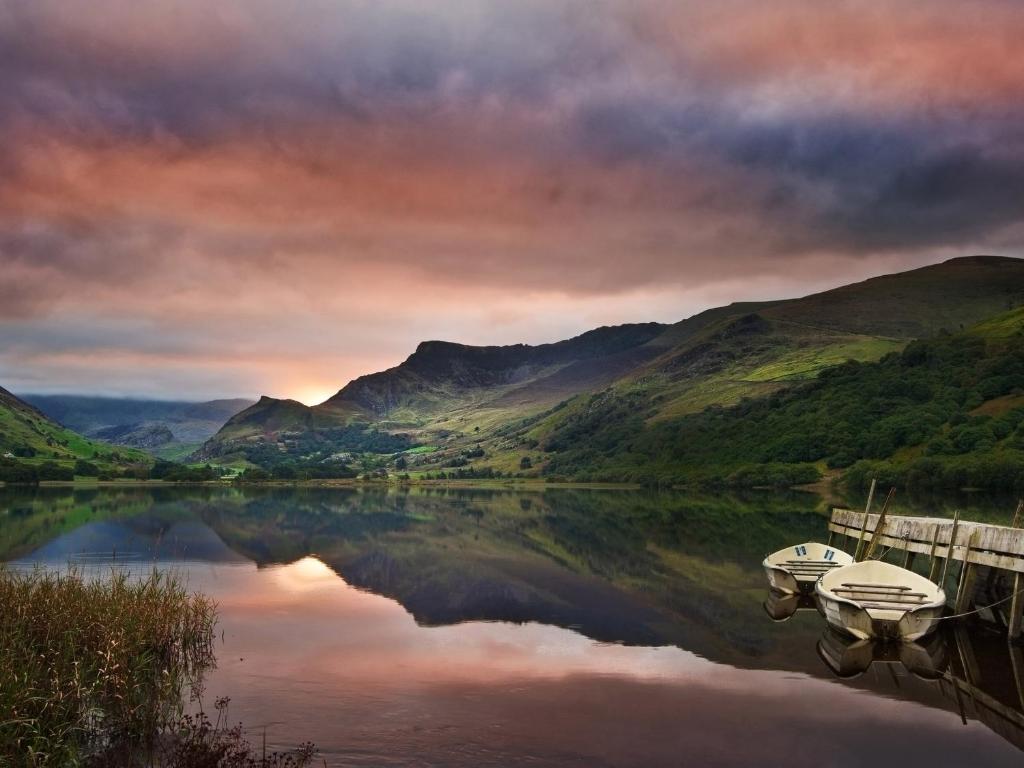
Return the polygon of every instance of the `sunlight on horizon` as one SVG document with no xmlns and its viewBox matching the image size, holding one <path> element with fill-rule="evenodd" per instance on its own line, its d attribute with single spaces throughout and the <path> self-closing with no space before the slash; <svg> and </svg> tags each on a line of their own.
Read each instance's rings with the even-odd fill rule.
<svg viewBox="0 0 1024 768">
<path fill-rule="evenodd" d="M 337 387 L 332 387 L 312 385 L 311 386 L 301 387 L 286 395 L 286 396 L 308 406 L 319 405 L 334 395 L 337 391 Z"/>
</svg>

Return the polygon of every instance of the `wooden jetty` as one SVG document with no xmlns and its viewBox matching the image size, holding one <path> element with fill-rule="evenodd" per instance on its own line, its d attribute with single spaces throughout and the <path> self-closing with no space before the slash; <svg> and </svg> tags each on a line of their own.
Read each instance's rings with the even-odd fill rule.
<svg viewBox="0 0 1024 768">
<path fill-rule="evenodd" d="M 947 595 L 954 595 L 951 606 L 955 615 L 977 611 L 982 618 L 1005 626 L 1009 639 L 1019 640 L 1024 630 L 1024 528 L 1016 527 L 1021 511 L 1020 506 L 1012 527 L 966 521 L 956 516 L 952 519 L 927 517 L 887 515 L 885 506 L 879 514 L 834 507 L 829 524 L 829 544 L 858 553 L 883 554 L 897 564 L 911 569 L 917 556 L 927 556 L 927 573 L 929 578 L 944 587 L 951 575 L 956 578 L 955 589 L 947 589 Z M 840 542 L 835 542 L 835 536 L 846 537 Z"/>
</svg>

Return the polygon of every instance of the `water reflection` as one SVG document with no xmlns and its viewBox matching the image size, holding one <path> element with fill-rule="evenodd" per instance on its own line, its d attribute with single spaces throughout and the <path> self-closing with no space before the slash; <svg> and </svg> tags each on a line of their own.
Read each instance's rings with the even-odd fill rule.
<svg viewBox="0 0 1024 768">
<path fill-rule="evenodd" d="M 817 651 L 820 658 L 838 678 L 852 678 L 865 674 L 873 664 L 890 665 L 898 664 L 906 671 L 924 680 L 936 680 L 941 678 L 949 662 L 949 654 L 946 640 L 942 633 L 935 633 L 922 639 L 921 643 L 907 642 L 882 642 L 870 640 L 857 640 L 827 627 L 817 643 Z"/>
<path fill-rule="evenodd" d="M 1020 753 L 951 680 L 961 666 L 974 682 L 1001 674 L 989 664 L 996 651 L 974 639 L 972 667 L 959 645 L 947 646 L 943 683 L 923 679 L 861 651 L 833 650 L 835 658 L 859 659 L 862 674 L 839 682 L 818 655 L 824 625 L 814 610 L 798 602 L 765 604 L 760 560 L 789 540 L 819 538 L 826 522 L 816 498 L 807 496 L 690 497 L 680 494 L 549 490 L 527 493 L 496 491 L 391 493 L 314 489 L 124 489 L 88 492 L 0 490 L 0 556 L 25 563 L 74 559 L 127 563 L 174 561 L 195 588 L 211 594 L 220 604 L 225 635 L 209 695 L 231 694 L 233 718 L 267 730 L 274 747 L 310 738 L 323 746 L 330 765 L 608 765 L 751 764 L 769 754 L 787 754 L 787 764 L 817 766 L 825 753 L 839 763 L 883 765 L 928 759 L 988 765 L 1019 764 Z M 1007 707 L 1007 691 L 994 692 L 985 682 L 970 689 L 982 709 L 987 696 Z"/>
<path fill-rule="evenodd" d="M 769 588 L 768 596 L 763 603 L 764 611 L 773 622 L 785 622 L 801 611 L 810 611 L 819 612 L 818 606 L 815 595 L 804 593 L 788 593 Z"/>
</svg>

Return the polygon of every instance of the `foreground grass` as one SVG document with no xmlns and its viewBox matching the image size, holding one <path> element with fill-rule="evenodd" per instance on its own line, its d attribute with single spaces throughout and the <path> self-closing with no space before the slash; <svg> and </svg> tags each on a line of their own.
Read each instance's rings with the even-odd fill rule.
<svg viewBox="0 0 1024 768">
<path fill-rule="evenodd" d="M 180 715 L 182 693 L 188 686 L 198 686 L 206 669 L 213 664 L 214 604 L 204 597 L 189 594 L 175 579 L 154 572 L 140 582 L 116 571 L 107 579 L 84 580 L 76 572 L 57 573 L 39 570 L 29 573 L 0 571 L 0 714 L 0 750 L 12 759 L 23 759 L 25 764 L 69 765 L 124 744 L 148 746 L 154 735 Z"/>
<path fill-rule="evenodd" d="M 198 695 L 205 672 L 214 664 L 215 605 L 206 597 L 188 592 L 176 578 L 155 571 L 141 580 L 120 572 L 89 580 L 74 572 L 0 570 L 0 766 L 240 766 L 305 765 L 314 750 L 310 745 L 294 756 L 255 757 L 241 736 L 241 728 L 227 729 L 184 713 L 185 694 Z"/>
</svg>

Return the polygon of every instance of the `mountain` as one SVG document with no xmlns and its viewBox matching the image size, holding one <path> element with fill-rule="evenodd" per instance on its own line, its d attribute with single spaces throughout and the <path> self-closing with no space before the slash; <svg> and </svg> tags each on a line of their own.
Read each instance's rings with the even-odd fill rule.
<svg viewBox="0 0 1024 768">
<path fill-rule="evenodd" d="M 1024 260 L 978 255 L 881 277 L 796 299 L 739 303 L 709 310 L 669 326 L 652 323 L 597 329 L 566 341 L 536 346 L 475 347 L 439 341 L 424 342 L 400 366 L 354 380 L 326 402 L 314 407 L 268 398 L 235 416 L 200 452 L 201 458 L 248 459 L 263 464 L 304 459 L 321 460 L 332 451 L 359 451 L 369 435 L 390 435 L 418 448 L 405 463 L 415 472 L 467 466 L 504 472 L 543 473 L 559 451 L 569 450 L 575 432 L 566 426 L 586 419 L 595 408 L 613 431 L 627 424 L 652 425 L 699 413 L 710 406 L 728 406 L 772 395 L 849 360 L 873 361 L 903 349 L 912 340 L 959 329 L 1024 303 Z M 605 439 L 628 441 L 629 430 L 616 437 L 604 432 Z"/>
<path fill-rule="evenodd" d="M 604 386 L 657 354 L 657 348 L 648 344 L 665 330 L 666 326 L 654 323 L 599 328 L 568 340 L 550 344 L 477 347 L 440 341 L 424 341 L 404 363 L 390 370 L 357 378 L 320 406 L 320 410 L 367 415 L 391 421 L 417 423 L 425 416 L 447 413 L 460 407 L 475 407 L 486 401 L 497 403 L 529 402 L 534 403 L 555 402 L 582 389 Z"/>
<path fill-rule="evenodd" d="M 369 439 L 367 428 L 372 425 L 374 433 L 420 434 L 426 429 L 447 439 L 455 430 L 443 425 L 488 413 L 503 414 L 509 411 L 549 407 L 579 391 L 602 387 L 659 353 L 658 347 L 646 346 L 667 328 L 655 323 L 599 328 L 569 340 L 536 346 L 523 345 L 475 347 L 438 341 L 423 342 L 403 364 L 383 372 L 359 377 L 319 406 L 309 407 L 295 401 L 263 397 L 259 402 L 233 417 L 196 455 L 204 459 L 251 452 L 255 445 L 271 443 L 287 452 L 289 442 L 297 442 L 298 436 L 318 432 L 336 440 L 338 449 L 357 450 Z M 390 447 L 400 450 L 408 446 L 400 442 Z"/>
<path fill-rule="evenodd" d="M 139 451 L 89 440 L 55 422 L 34 406 L 20 399 L 5 389 L 0 388 L 0 455 L 7 461 L 14 459 L 33 466 L 49 461 L 65 467 L 71 467 L 77 459 L 83 459 L 102 465 L 146 462 L 149 458 Z"/>
<path fill-rule="evenodd" d="M 141 448 L 167 458 L 180 458 L 190 453 L 213 435 L 235 414 L 253 405 L 253 401 L 242 399 L 223 399 L 204 402 L 168 401 L 64 395 L 41 395 L 27 394 L 21 398 L 54 420 L 75 431 L 101 441 Z"/>
</svg>

